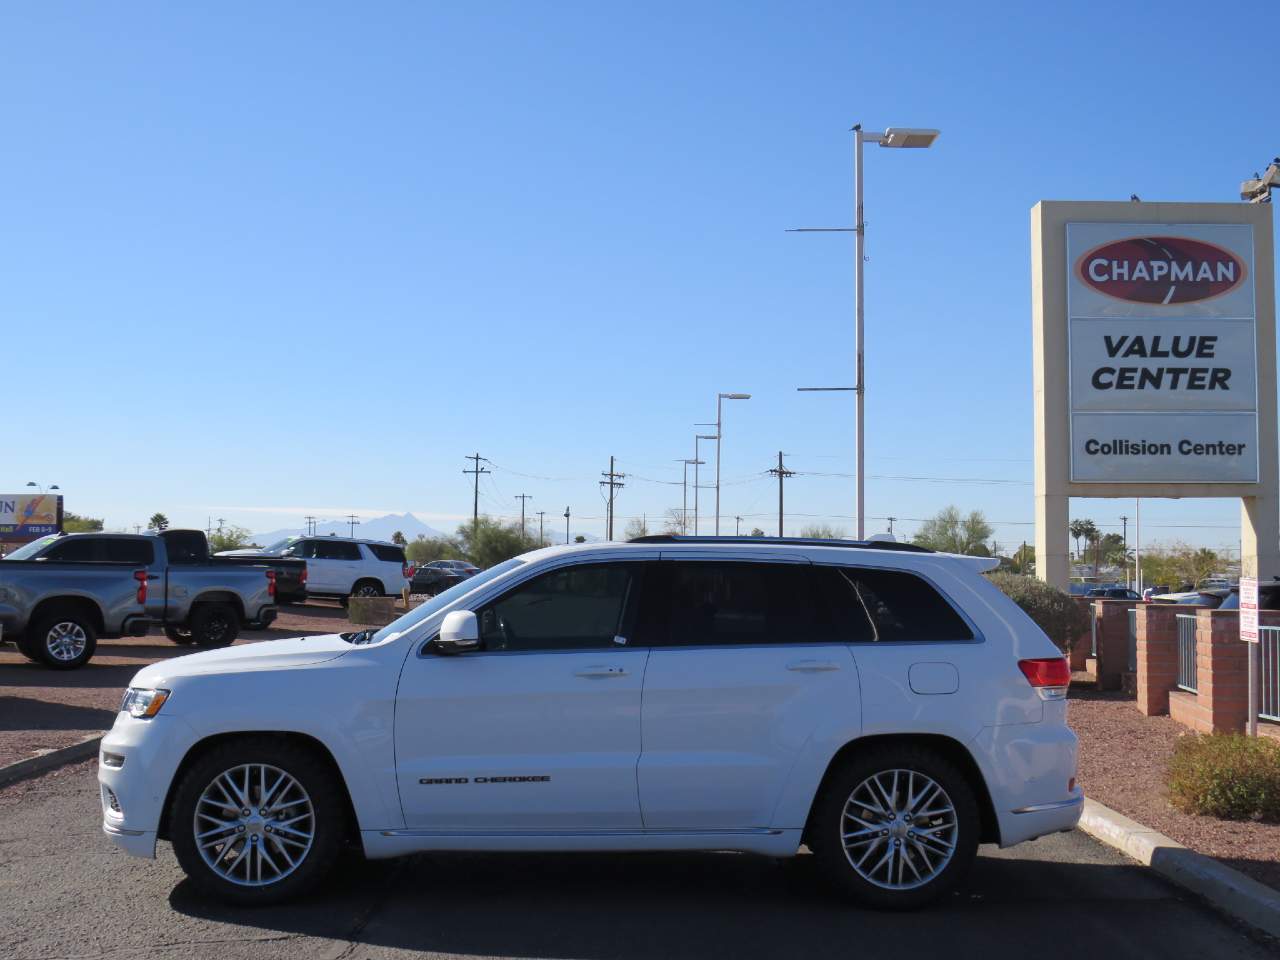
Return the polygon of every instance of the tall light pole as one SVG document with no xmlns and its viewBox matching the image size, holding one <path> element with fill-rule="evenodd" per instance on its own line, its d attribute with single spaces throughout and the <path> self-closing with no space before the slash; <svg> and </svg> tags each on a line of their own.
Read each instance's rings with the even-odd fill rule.
<svg viewBox="0 0 1280 960">
<path fill-rule="evenodd" d="M 720 476 L 722 428 L 722 401 L 726 399 L 735 400 L 746 400 L 751 398 L 751 394 L 743 393 L 718 393 L 717 400 L 716 442 L 715 531 L 717 537 L 720 533 Z"/>
<path fill-rule="evenodd" d="M 710 440 L 717 439 L 715 435 L 695 435 L 695 457 L 693 461 L 695 468 L 694 499 L 694 535 L 697 536 L 699 532 L 699 466 L 705 462 L 700 457 L 699 445 L 701 440 Z"/>
<path fill-rule="evenodd" d="M 865 540 L 865 463 L 864 424 L 865 415 L 864 306 L 865 224 L 863 194 L 863 144 L 868 142 L 891 148 L 926 148 L 932 146 L 940 132 L 933 129 L 903 128 L 889 128 L 882 134 L 866 133 L 860 123 L 851 128 L 855 135 L 854 168 L 855 190 L 855 225 L 851 227 L 796 228 L 787 232 L 853 232 L 855 236 L 855 338 L 856 360 L 856 427 L 857 539 Z"/>
<path fill-rule="evenodd" d="M 28 481 L 26 484 L 27 487 L 35 487 L 40 490 L 41 495 L 44 495 L 51 491 L 61 490 L 58 484 L 54 484 L 47 487 L 34 481 Z"/>
<path fill-rule="evenodd" d="M 704 462 L 696 458 L 682 458 L 677 461 L 683 463 L 682 496 L 681 532 L 686 535 L 688 531 L 688 524 L 687 471 L 690 464 L 700 465 Z"/>
</svg>

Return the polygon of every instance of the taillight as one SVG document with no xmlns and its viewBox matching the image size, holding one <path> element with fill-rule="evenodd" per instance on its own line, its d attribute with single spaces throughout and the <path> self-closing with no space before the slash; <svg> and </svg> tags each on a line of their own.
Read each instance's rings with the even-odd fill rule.
<svg viewBox="0 0 1280 960">
<path fill-rule="evenodd" d="M 305 565 L 299 579 L 300 585 L 305 585 L 307 581 L 308 575 L 308 571 Z"/>
<path fill-rule="evenodd" d="M 405 579 L 412 579 L 415 573 L 415 566 L 409 562 L 405 562 L 402 566 L 402 574 Z"/>
<path fill-rule="evenodd" d="M 276 572 L 273 570 L 267 570 L 266 575 L 268 582 L 268 594 L 271 598 L 275 598 L 276 594 Z"/>
<path fill-rule="evenodd" d="M 1054 658 L 1026 659 L 1018 661 L 1018 666 L 1031 685 L 1044 701 L 1065 699 L 1070 681 L 1070 669 L 1067 659 L 1060 657 Z"/>
<path fill-rule="evenodd" d="M 136 594 L 136 602 L 139 604 L 145 604 L 147 597 L 147 579 L 148 575 L 145 570 L 139 570 L 134 572 L 134 578 L 138 583 Z"/>
</svg>

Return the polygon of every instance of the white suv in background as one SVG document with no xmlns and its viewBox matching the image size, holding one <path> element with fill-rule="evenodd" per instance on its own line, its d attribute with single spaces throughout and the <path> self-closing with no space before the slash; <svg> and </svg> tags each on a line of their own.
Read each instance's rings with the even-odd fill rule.
<svg viewBox="0 0 1280 960">
<path fill-rule="evenodd" d="M 307 595 L 313 597 L 334 597 L 399 595 L 409 584 L 410 567 L 402 546 L 388 542 L 332 536 L 300 537 L 283 550 L 282 556 L 305 559 L 307 566 Z"/>
<path fill-rule="evenodd" d="M 168 839 L 196 888 L 233 902 L 262 903 L 297 895 L 321 879 L 348 843 L 377 858 L 434 850 L 535 851 L 731 850 L 787 858 L 806 846 L 835 887 L 865 903 L 893 907 L 917 906 L 955 886 L 983 841 L 1008 846 L 1075 826 L 1084 800 L 1076 781 L 1076 739 L 1066 724 L 1067 662 L 1033 622 L 981 574 L 995 561 L 937 554 L 900 544 L 654 536 L 630 543 L 552 547 L 506 561 L 451 588 L 381 630 L 238 646 L 155 663 L 137 673 L 100 752 L 103 831 L 134 856 L 154 857 L 157 839 Z"/>
</svg>

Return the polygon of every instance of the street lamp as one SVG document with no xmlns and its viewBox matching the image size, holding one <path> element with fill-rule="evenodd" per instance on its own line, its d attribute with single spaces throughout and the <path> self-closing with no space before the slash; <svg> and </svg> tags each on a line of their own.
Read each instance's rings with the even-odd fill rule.
<svg viewBox="0 0 1280 960">
<path fill-rule="evenodd" d="M 700 457 L 699 445 L 701 440 L 712 440 L 717 439 L 717 435 L 695 435 L 695 455 L 693 462 L 695 467 L 694 524 L 694 535 L 697 536 L 699 532 L 699 466 L 705 462 Z"/>
<path fill-rule="evenodd" d="M 726 399 L 733 400 L 747 400 L 751 398 L 751 394 L 743 393 L 718 393 L 717 397 L 716 446 L 716 480 L 715 535 L 719 537 L 720 529 L 720 492 L 722 417 L 722 401 Z"/>
<path fill-rule="evenodd" d="M 59 490 L 60 488 L 57 484 L 53 484 L 46 489 L 43 485 L 39 484 L 34 481 L 28 481 L 26 484 L 27 487 L 35 487 L 39 489 L 42 495 L 43 495 L 50 491 Z"/>
<path fill-rule="evenodd" d="M 866 133 L 858 123 L 851 129 L 855 134 L 855 225 L 851 227 L 796 228 L 786 232 L 853 232 L 855 236 L 855 270 L 856 284 L 855 303 L 856 383 L 853 389 L 856 394 L 856 427 L 857 539 L 865 539 L 865 459 L 864 430 L 865 398 L 864 355 L 864 296 L 865 226 L 863 192 L 863 167 L 862 146 L 868 142 L 891 148 L 929 148 L 940 134 L 936 129 L 908 128 L 889 128 L 882 134 Z"/>
<path fill-rule="evenodd" d="M 680 526 L 681 532 L 687 534 L 688 520 L 687 487 L 687 469 L 690 464 L 700 465 L 706 462 L 695 458 L 683 458 L 676 461 L 683 463 L 682 494 L 682 503 L 681 522 Z"/>
</svg>

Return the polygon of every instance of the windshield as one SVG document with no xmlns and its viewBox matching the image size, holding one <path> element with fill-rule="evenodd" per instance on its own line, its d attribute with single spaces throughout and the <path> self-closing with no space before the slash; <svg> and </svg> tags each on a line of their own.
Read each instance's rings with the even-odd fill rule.
<svg viewBox="0 0 1280 960">
<path fill-rule="evenodd" d="M 272 544 L 262 550 L 263 553 L 270 554 L 281 554 L 299 538 L 295 537 L 290 537 Z"/>
<path fill-rule="evenodd" d="M 8 554 L 4 559 L 13 560 L 24 560 L 31 559 L 47 546 L 57 540 L 58 536 L 47 536 L 31 542 Z"/>
<path fill-rule="evenodd" d="M 368 642 L 376 643 L 408 631 L 464 596 L 527 562 L 519 557 L 509 559 L 455 585 L 437 595 L 380 630 Z"/>
</svg>

